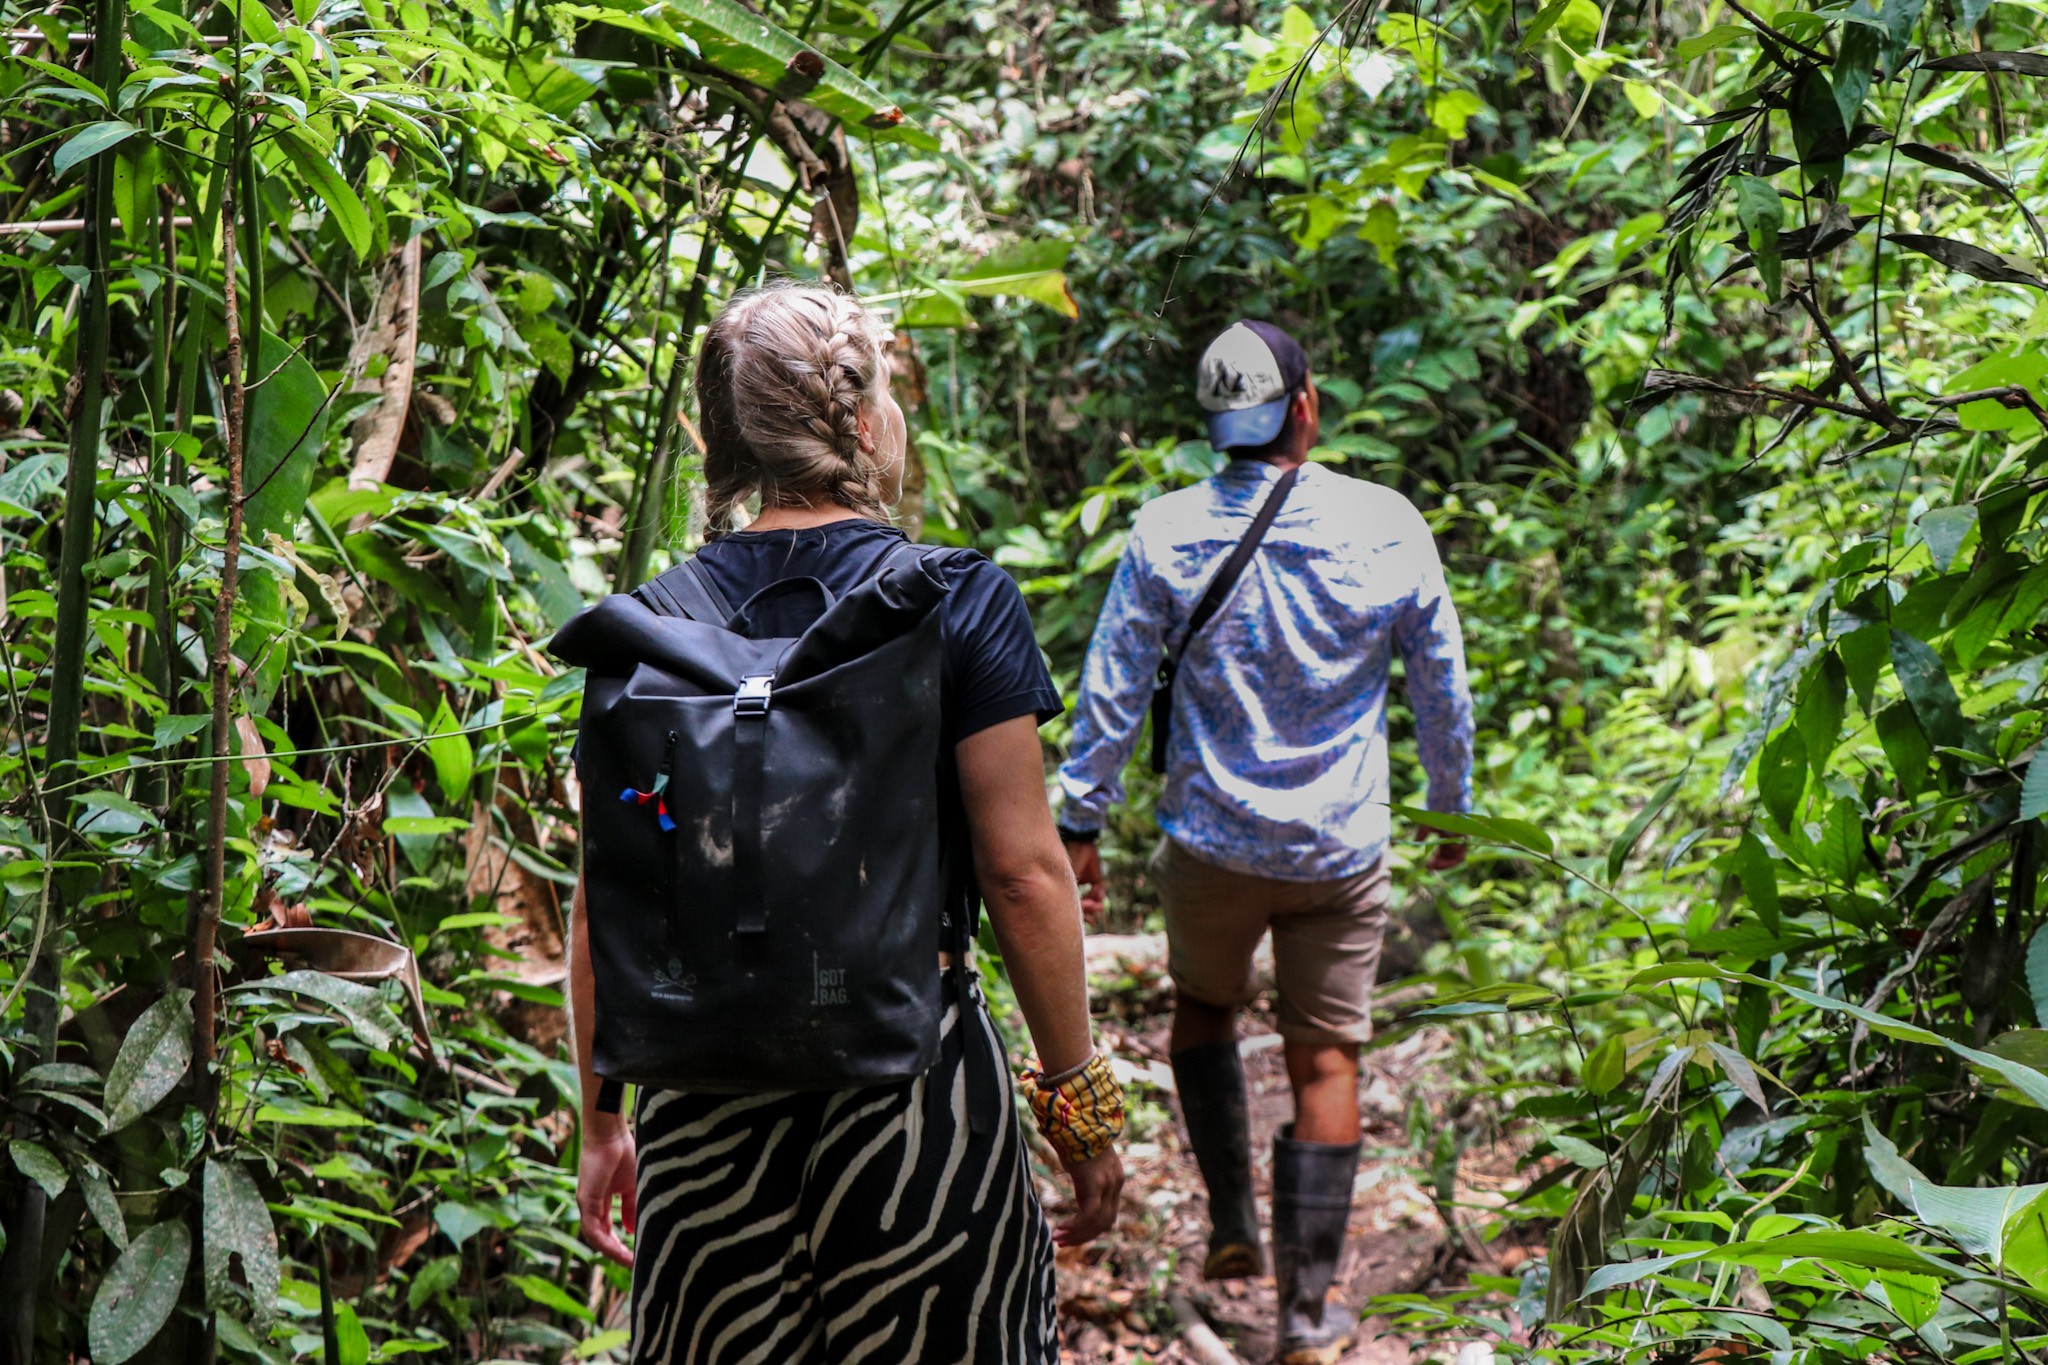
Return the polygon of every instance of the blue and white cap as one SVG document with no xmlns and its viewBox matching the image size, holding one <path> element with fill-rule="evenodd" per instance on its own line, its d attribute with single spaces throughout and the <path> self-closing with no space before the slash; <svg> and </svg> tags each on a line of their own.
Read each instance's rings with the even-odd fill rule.
<svg viewBox="0 0 2048 1365">
<path fill-rule="evenodd" d="M 1228 328 L 1207 347 L 1199 363 L 1196 397 L 1208 414 L 1210 442 L 1218 451 L 1267 445 L 1283 428 L 1291 399 L 1308 381 L 1308 357 L 1296 341 L 1278 327 L 1263 321 L 1239 321 Z"/>
</svg>

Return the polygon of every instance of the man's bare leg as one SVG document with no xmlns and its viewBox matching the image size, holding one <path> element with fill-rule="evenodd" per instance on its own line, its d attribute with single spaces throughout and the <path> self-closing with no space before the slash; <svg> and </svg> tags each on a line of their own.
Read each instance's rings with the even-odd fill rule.
<svg viewBox="0 0 2048 1365">
<path fill-rule="evenodd" d="M 1214 1043 L 1235 1042 L 1236 1009 L 1183 998 L 1177 1001 L 1171 1024 L 1169 1051 L 1174 1052 Z"/>
<path fill-rule="evenodd" d="M 1334 1044 L 1288 1041 L 1284 1046 L 1284 1057 L 1295 1099 L 1294 1137 L 1297 1141 L 1339 1145 L 1356 1143 L 1360 1136 L 1358 1045 Z"/>
</svg>

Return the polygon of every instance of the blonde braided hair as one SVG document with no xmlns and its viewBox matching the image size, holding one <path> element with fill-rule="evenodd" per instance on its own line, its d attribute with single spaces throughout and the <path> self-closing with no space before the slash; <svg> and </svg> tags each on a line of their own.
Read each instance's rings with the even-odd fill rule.
<svg viewBox="0 0 2048 1365">
<path fill-rule="evenodd" d="M 787 282 L 744 292 L 730 300 L 707 331 L 695 376 L 707 486 L 707 539 L 731 531 L 737 510 L 757 492 L 763 508 L 834 503 L 879 521 L 889 521 L 882 453 L 861 447 L 860 417 L 879 400 L 888 380 L 884 330 L 854 297 L 828 287 Z"/>
</svg>

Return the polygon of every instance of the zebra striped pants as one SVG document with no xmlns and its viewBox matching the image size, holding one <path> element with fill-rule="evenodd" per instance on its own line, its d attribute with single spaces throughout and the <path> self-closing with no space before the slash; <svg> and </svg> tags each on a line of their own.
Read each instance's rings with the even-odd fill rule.
<svg viewBox="0 0 2048 1365">
<path fill-rule="evenodd" d="M 963 1011 L 956 998 L 946 1012 L 940 1059 L 925 1076 L 891 1085 L 842 1091 L 732 1096 L 669 1091 L 644 1093 L 637 1111 L 638 1223 L 632 1301 L 634 1365 L 1054 1365 L 1058 1356 L 1051 1235 L 1031 1182 L 1002 1046 L 977 994 Z M 970 1095 L 992 1109 L 978 1134 L 970 1122 Z"/>
</svg>

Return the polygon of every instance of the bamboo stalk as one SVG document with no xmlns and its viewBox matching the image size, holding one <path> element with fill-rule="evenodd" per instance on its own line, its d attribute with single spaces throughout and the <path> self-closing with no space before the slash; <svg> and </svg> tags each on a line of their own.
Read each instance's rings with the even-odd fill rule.
<svg viewBox="0 0 2048 1365">
<path fill-rule="evenodd" d="M 0 236 L 7 236 L 77 232 L 85 230 L 89 224 L 88 218 L 61 218 L 8 222 L 0 222 Z M 193 226 L 193 219 L 189 217 L 177 217 L 170 220 L 173 227 L 186 228 Z"/>
<path fill-rule="evenodd" d="M 77 758 L 84 711 L 84 661 L 91 609 L 85 568 L 97 538 L 96 482 L 99 469 L 108 346 L 113 157 L 95 157 L 87 170 L 85 233 L 80 246 L 89 280 L 75 353 L 80 388 L 71 429 L 56 583 L 57 615 L 51 654 L 48 725 L 45 733 L 43 819 L 51 831 L 68 830 L 69 800 L 49 789 L 64 787 Z M 25 1365 L 33 1356 L 38 1292 L 44 1281 L 42 1253 L 49 1198 L 41 1186 L 32 1181 L 26 1183 L 9 1230 L 7 1254 L 0 1271 L 0 1360 Z M 50 933 L 41 953 L 29 967 L 23 1026 L 37 1058 L 55 1058 L 62 986 L 60 939 L 64 910 L 61 891 L 53 889 Z M 107 43 L 94 51 L 93 78 L 106 89 L 119 78 L 120 45 Z M 98 0 L 100 31 L 119 31 L 125 22 L 124 0 Z M 36 1106 L 32 1096 L 17 1101 L 23 1115 L 33 1118 Z M 53 836 L 47 857 L 58 857 L 60 836 Z"/>
</svg>

